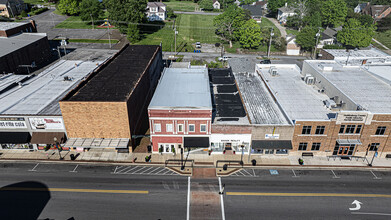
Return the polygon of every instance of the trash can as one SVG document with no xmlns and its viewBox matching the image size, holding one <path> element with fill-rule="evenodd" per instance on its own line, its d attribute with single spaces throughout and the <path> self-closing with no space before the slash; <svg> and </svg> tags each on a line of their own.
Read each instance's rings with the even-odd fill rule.
<svg viewBox="0 0 391 220">
<path fill-rule="evenodd" d="M 223 166 L 223 170 L 226 171 L 228 167 L 227 164 L 224 164 Z"/>
<path fill-rule="evenodd" d="M 151 153 L 152 148 L 151 145 L 148 145 L 147 147 L 148 153 Z"/>
<path fill-rule="evenodd" d="M 256 160 L 254 159 L 251 161 L 253 166 L 256 166 Z"/>
<path fill-rule="evenodd" d="M 70 158 L 72 161 L 76 159 L 75 155 L 74 154 L 70 154 Z"/>
</svg>

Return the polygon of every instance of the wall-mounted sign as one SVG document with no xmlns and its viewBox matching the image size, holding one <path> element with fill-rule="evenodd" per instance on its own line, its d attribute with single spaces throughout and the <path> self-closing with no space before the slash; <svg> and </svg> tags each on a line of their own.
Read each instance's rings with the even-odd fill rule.
<svg viewBox="0 0 391 220">
<path fill-rule="evenodd" d="M 51 130 L 58 130 L 65 129 L 64 126 L 62 118 L 56 118 L 48 117 L 46 118 L 29 118 L 29 119 L 32 129 L 37 129 L 42 130 L 40 129 Z"/>
<path fill-rule="evenodd" d="M 0 129 L 14 129 L 27 128 L 27 126 L 24 118 L 0 118 Z"/>
<path fill-rule="evenodd" d="M 279 139 L 279 136 L 281 135 L 277 134 L 265 134 L 265 139 Z"/>
<path fill-rule="evenodd" d="M 368 113 L 366 112 L 340 112 L 341 113 L 338 113 L 336 124 L 346 123 L 361 123 L 370 124 L 371 118 L 372 117 L 368 117 Z"/>
</svg>

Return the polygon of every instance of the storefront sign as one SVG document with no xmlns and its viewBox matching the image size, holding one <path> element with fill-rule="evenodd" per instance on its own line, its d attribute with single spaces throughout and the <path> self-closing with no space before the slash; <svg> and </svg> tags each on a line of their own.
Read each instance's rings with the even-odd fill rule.
<svg viewBox="0 0 391 220">
<path fill-rule="evenodd" d="M 0 118 L 0 129 L 12 129 L 27 128 L 26 122 L 25 122 L 24 118 Z"/>
<path fill-rule="evenodd" d="M 336 123 L 338 124 L 345 123 L 363 123 L 370 124 L 371 118 L 369 117 L 367 112 L 342 112 L 338 114 Z"/>
<path fill-rule="evenodd" d="M 250 143 L 251 141 L 251 134 L 212 134 L 210 138 L 210 142 L 214 142 L 216 143 L 220 142 L 229 143 Z"/>
<path fill-rule="evenodd" d="M 279 139 L 279 134 L 265 134 L 265 139 Z"/>
<path fill-rule="evenodd" d="M 61 130 L 65 129 L 64 126 L 62 118 L 29 118 L 29 119 L 32 129 L 36 129 L 43 130 L 41 129 L 48 130 Z"/>
</svg>

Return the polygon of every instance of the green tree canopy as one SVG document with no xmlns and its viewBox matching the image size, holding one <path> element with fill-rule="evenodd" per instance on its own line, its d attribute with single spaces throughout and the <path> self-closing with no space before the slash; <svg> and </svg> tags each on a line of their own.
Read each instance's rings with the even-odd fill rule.
<svg viewBox="0 0 391 220">
<path fill-rule="evenodd" d="M 343 0 L 327 0 L 322 3 L 321 10 L 322 17 L 323 23 L 326 26 L 332 26 L 336 27 L 340 25 L 344 22 L 347 15 L 347 9 L 346 2 Z"/>
<path fill-rule="evenodd" d="M 311 14 L 304 17 L 304 21 L 305 25 L 311 26 L 314 27 L 322 27 L 322 19 L 321 15 L 319 11 L 316 11 L 312 13 Z"/>
<path fill-rule="evenodd" d="M 296 42 L 304 49 L 308 51 L 312 51 L 313 50 L 316 43 L 316 38 L 317 28 L 307 26 L 303 28 L 296 37 Z"/>
<path fill-rule="evenodd" d="M 225 12 L 215 17 L 213 23 L 216 28 L 216 34 L 222 39 L 229 42 L 230 46 L 231 49 L 232 47 L 232 41 L 236 39 L 238 36 L 238 31 L 243 23 L 249 19 L 249 18 L 243 9 L 234 5 L 227 8 Z"/>
<path fill-rule="evenodd" d="M 274 13 L 276 13 L 278 10 L 278 8 L 283 7 L 287 1 L 285 0 L 269 0 L 267 6 L 270 11 Z"/>
<path fill-rule="evenodd" d="M 80 18 L 84 21 L 88 21 L 92 19 L 97 20 L 102 12 L 102 4 L 98 1 L 100 0 L 82 0 L 81 4 L 80 5 Z"/>
<path fill-rule="evenodd" d="M 337 33 L 337 40 L 341 43 L 345 45 L 353 48 L 358 47 L 366 47 L 370 45 L 375 29 L 373 25 L 369 26 L 364 26 L 359 20 L 352 18 L 347 21 L 343 27 L 343 29 Z"/>
<path fill-rule="evenodd" d="M 79 8 L 80 0 L 60 0 L 58 4 L 57 5 L 57 9 L 63 14 L 71 15 L 75 15 L 79 14 L 80 10 Z"/>
<path fill-rule="evenodd" d="M 384 18 L 377 22 L 378 31 L 383 32 L 391 29 L 391 16 L 388 16 Z"/>
<path fill-rule="evenodd" d="M 248 5 L 253 3 L 257 0 L 239 0 L 241 6 L 242 5 Z"/>
<path fill-rule="evenodd" d="M 198 2 L 198 4 L 200 7 L 201 8 L 205 10 L 213 10 L 213 0 L 202 0 Z"/>
<path fill-rule="evenodd" d="M 147 5 L 147 0 L 104 0 L 104 4 L 106 7 L 109 14 L 109 20 L 118 27 L 122 33 L 126 33 L 128 28 L 129 28 L 129 24 L 138 24 L 146 21 L 146 15 L 145 13 Z"/>
<path fill-rule="evenodd" d="M 240 43 L 243 48 L 257 48 L 260 44 L 262 39 L 261 36 L 261 31 L 260 27 L 257 23 L 257 22 L 251 19 L 247 20 L 239 31 L 240 35 L 239 40 Z"/>
<path fill-rule="evenodd" d="M 358 19 L 361 23 L 362 25 L 367 26 L 372 26 L 374 22 L 374 20 L 370 15 L 362 14 L 364 15 L 360 15 L 358 18 Z"/>
</svg>

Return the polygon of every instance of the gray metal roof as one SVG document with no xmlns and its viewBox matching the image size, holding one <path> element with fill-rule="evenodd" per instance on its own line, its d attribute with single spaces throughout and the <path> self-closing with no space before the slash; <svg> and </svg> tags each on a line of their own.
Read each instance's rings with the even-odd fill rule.
<svg viewBox="0 0 391 220">
<path fill-rule="evenodd" d="M 25 25 L 25 24 L 29 22 L 0 22 L 0 30 L 4 31 L 7 30 L 12 29 L 16 27 Z"/>
<path fill-rule="evenodd" d="M 0 53 L 0 57 L 4 56 L 10 53 L 26 46 L 46 37 L 46 33 L 21 33 L 23 34 L 14 35 L 10 37 L 6 38 L 4 37 L 0 37 L 0 49 L 1 47 Z"/>
<path fill-rule="evenodd" d="M 199 68 L 195 69 L 183 68 L 165 68 L 159 83 L 156 89 L 153 97 L 149 105 L 149 109 L 185 108 L 208 109 L 212 109 L 211 95 L 207 68 Z"/>
<path fill-rule="evenodd" d="M 61 115 L 60 108 L 58 102 L 64 95 L 78 84 L 85 77 L 102 63 L 104 61 L 96 61 L 92 62 L 88 61 L 78 61 L 60 60 L 36 76 L 26 81 L 20 86 L 16 86 L 13 88 L 0 94 L 0 114 L 5 115 Z M 9 85 L 17 81 L 15 77 L 9 77 L 0 81 L 2 87 Z M 65 75 L 73 80 L 64 80 Z"/>
</svg>

